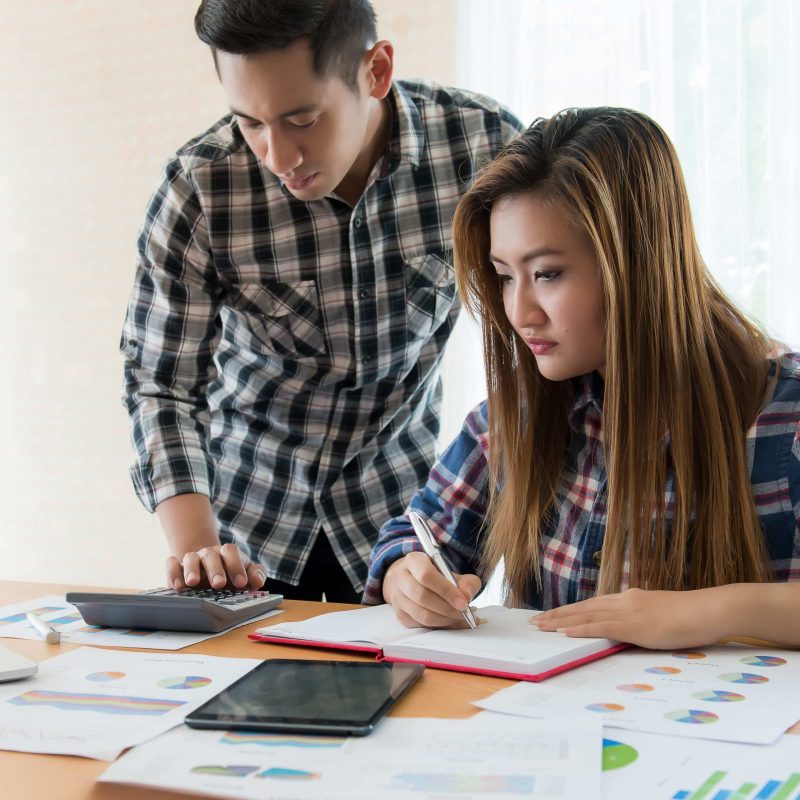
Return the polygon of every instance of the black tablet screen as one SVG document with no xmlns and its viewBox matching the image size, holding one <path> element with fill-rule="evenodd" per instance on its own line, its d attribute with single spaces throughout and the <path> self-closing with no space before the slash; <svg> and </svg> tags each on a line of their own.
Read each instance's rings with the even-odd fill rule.
<svg viewBox="0 0 800 800">
<path fill-rule="evenodd" d="M 197 727 L 237 727 L 251 729 L 325 732 L 337 730 L 353 733 L 365 733 L 418 678 L 424 668 L 414 664 L 390 664 L 371 662 L 326 661 L 277 659 L 267 660 L 187 717 L 187 724 Z"/>
</svg>

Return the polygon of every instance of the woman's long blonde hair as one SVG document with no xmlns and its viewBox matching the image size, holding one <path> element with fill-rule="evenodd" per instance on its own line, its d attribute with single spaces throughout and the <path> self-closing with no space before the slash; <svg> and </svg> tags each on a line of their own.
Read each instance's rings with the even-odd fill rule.
<svg viewBox="0 0 800 800">
<path fill-rule="evenodd" d="M 538 119 L 485 168 L 459 204 L 454 220 L 456 274 L 460 294 L 471 313 L 482 319 L 488 394 L 491 498 L 483 549 L 484 566 L 491 571 L 504 556 L 508 603 L 525 604 L 533 580 L 540 581 L 541 536 L 547 524 L 557 516 L 557 493 L 570 438 L 569 417 L 575 381 L 551 382 L 540 376 L 534 357 L 506 318 L 498 279 L 490 260 L 489 220 L 493 204 L 503 197 L 530 192 L 554 205 L 591 241 L 599 267 L 605 320 L 604 444 L 608 479 L 607 521 L 598 594 L 619 591 L 628 557 L 629 585 L 652 589 L 685 589 L 767 579 L 766 551 L 752 496 L 745 450 L 745 434 L 764 400 L 768 369 L 766 336 L 729 301 L 711 276 L 698 251 L 684 182 L 676 152 L 662 129 L 645 115 L 624 108 L 568 109 L 549 119 Z M 668 474 L 674 476 L 674 497 L 667 525 L 666 491 Z"/>
</svg>

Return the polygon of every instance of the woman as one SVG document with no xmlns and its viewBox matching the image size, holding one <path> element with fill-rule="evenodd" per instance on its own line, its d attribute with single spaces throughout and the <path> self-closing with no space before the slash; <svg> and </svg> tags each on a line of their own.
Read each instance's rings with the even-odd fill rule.
<svg viewBox="0 0 800 800">
<path fill-rule="evenodd" d="M 469 415 L 460 435 L 446 451 L 409 507 L 427 517 L 448 559 L 460 575 L 456 591 L 421 553 L 406 516 L 385 525 L 372 555 L 365 602 L 390 602 L 404 624 L 435 627 L 463 625 L 462 610 L 503 558 L 509 604 L 548 610 L 531 621 L 543 630 L 563 630 L 567 635 L 608 637 L 656 648 L 699 646 L 731 635 L 747 635 L 800 645 L 800 570 L 800 354 L 769 357 L 772 343 L 720 290 L 699 255 L 679 161 L 665 133 L 645 115 L 625 109 L 569 109 L 548 120 L 538 119 L 486 168 L 460 203 L 454 221 L 457 279 L 463 301 L 483 322 L 488 401 Z"/>
</svg>

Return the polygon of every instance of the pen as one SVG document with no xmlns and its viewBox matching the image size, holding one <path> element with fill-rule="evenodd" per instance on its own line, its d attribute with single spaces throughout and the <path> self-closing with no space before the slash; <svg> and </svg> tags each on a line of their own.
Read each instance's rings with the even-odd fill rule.
<svg viewBox="0 0 800 800">
<path fill-rule="evenodd" d="M 55 644 L 60 643 L 60 633 L 50 625 L 33 612 L 27 612 L 26 618 L 34 628 L 45 640 L 49 644 Z"/>
<path fill-rule="evenodd" d="M 414 511 L 409 511 L 409 517 L 416 535 L 424 551 L 447 581 L 457 588 L 457 582 L 442 555 L 439 546 L 426 521 Z M 461 613 L 462 613 L 470 628 L 477 629 L 477 623 L 468 605 Z"/>
</svg>

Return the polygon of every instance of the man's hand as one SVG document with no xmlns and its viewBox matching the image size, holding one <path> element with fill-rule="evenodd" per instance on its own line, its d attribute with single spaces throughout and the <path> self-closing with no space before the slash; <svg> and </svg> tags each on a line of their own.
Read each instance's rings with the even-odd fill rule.
<svg viewBox="0 0 800 800">
<path fill-rule="evenodd" d="M 530 618 L 530 623 L 543 631 L 559 631 L 570 637 L 592 637 L 607 638 L 655 649 L 675 649 L 704 646 L 716 642 L 726 634 L 721 623 L 723 609 L 718 599 L 721 595 L 716 588 L 690 591 L 647 591 L 639 589 L 630 589 L 621 593 L 601 596 L 548 611 Z"/>
<path fill-rule="evenodd" d="M 174 556 L 170 556 L 166 562 L 168 584 L 177 591 L 198 586 L 209 586 L 214 589 L 221 589 L 229 584 L 238 589 L 256 590 L 264 586 L 265 576 L 263 568 L 259 565 L 255 564 L 232 543 L 222 545 L 208 546 L 196 551 L 186 552 L 180 560 Z"/>
<path fill-rule="evenodd" d="M 167 536 L 172 555 L 166 560 L 167 584 L 176 591 L 201 586 L 221 589 L 227 586 L 242 589 L 256 590 L 264 586 L 265 572 L 261 565 L 255 564 L 232 543 L 220 545 L 213 513 L 208 497 L 198 494 L 182 494 L 170 498 L 157 505 L 156 512 Z"/>
<path fill-rule="evenodd" d="M 474 574 L 455 575 L 458 585 L 457 590 L 441 575 L 428 556 L 420 552 L 412 552 L 396 562 L 387 570 L 383 584 L 384 599 L 393 606 L 398 620 L 408 627 L 451 628 L 464 628 L 468 626 L 461 612 L 468 607 L 469 602 L 481 588 L 480 578 Z"/>
</svg>

